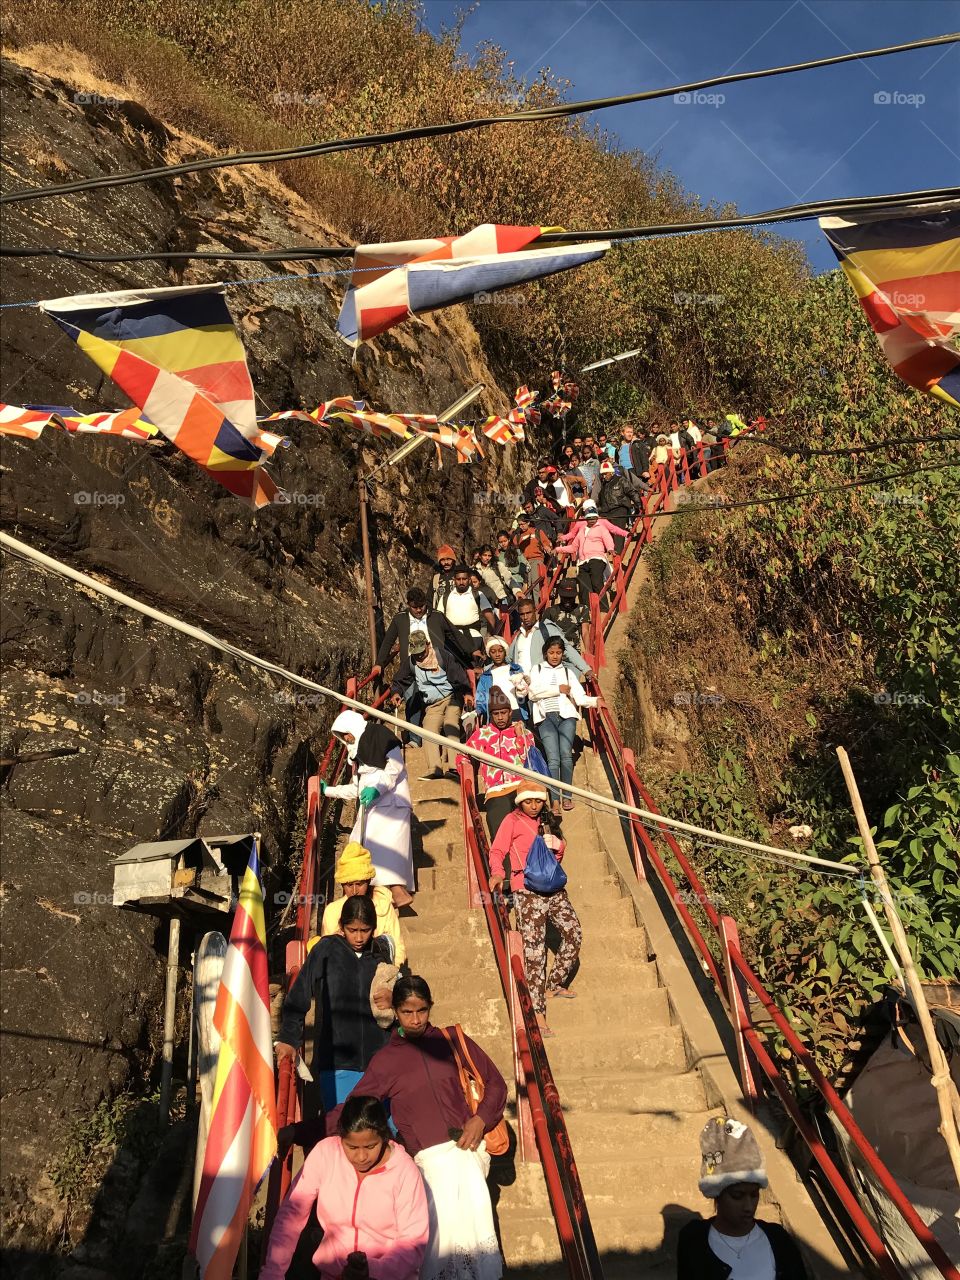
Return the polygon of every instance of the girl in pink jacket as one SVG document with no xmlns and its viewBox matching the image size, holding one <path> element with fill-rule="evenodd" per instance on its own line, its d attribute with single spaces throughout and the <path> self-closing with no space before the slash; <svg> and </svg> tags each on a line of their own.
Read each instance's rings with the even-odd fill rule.
<svg viewBox="0 0 960 1280">
<path fill-rule="evenodd" d="M 579 566 L 578 577 L 581 605 L 589 605 L 590 593 L 600 594 L 610 572 L 610 554 L 615 550 L 613 538 L 614 533 L 628 538 L 631 532 L 605 519 L 600 518 L 595 504 L 589 500 L 583 504 L 582 513 L 583 519 L 576 522 L 568 533 L 560 539 L 568 545 L 556 548 L 557 553 L 575 555 Z"/>
<path fill-rule="evenodd" d="M 352 1095 L 343 1105 L 335 1136 L 320 1141 L 312 1150 L 275 1219 L 260 1280 L 283 1280 L 314 1202 L 324 1236 L 312 1259 L 321 1280 L 340 1280 L 351 1253 L 365 1253 L 371 1280 L 417 1280 L 429 1235 L 428 1205 L 421 1175 L 412 1158 L 392 1140 L 384 1108 L 378 1098 Z"/>
</svg>

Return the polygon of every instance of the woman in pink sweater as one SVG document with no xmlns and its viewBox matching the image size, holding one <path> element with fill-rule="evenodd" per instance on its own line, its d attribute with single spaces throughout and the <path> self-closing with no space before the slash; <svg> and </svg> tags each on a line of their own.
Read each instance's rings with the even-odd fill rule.
<svg viewBox="0 0 960 1280">
<path fill-rule="evenodd" d="M 629 538 L 630 531 L 622 528 L 605 519 L 600 518 L 595 503 L 589 500 L 583 503 L 582 516 L 562 539 L 567 545 L 556 548 L 557 554 L 568 554 L 577 556 L 580 599 L 582 605 L 589 605 L 590 593 L 600 594 L 610 572 L 610 554 L 615 550 L 613 534 Z"/>
<path fill-rule="evenodd" d="M 526 890 L 524 876 L 528 854 L 535 838 L 540 834 L 560 862 L 566 844 L 560 833 L 562 823 L 546 809 L 547 791 L 536 784 L 524 781 L 517 794 L 517 807 L 501 823 L 489 853 L 491 893 L 503 886 L 506 861 L 510 862 L 510 882 L 517 925 L 523 941 L 525 974 L 542 1035 L 553 1035 L 546 1021 L 546 998 L 576 998 L 569 985 L 578 962 L 582 937 L 581 924 L 564 888 L 549 895 Z M 546 967 L 546 924 L 552 922 L 561 939 L 547 984 Z"/>
<path fill-rule="evenodd" d="M 370 1280 L 417 1280 L 429 1236 L 428 1204 L 421 1176 L 412 1158 L 391 1137 L 386 1114 L 379 1098 L 353 1095 L 343 1105 L 335 1136 L 320 1141 L 312 1150 L 275 1219 L 260 1280 L 283 1280 L 314 1203 L 324 1235 L 312 1259 L 321 1280 L 341 1280 L 351 1254 L 362 1253 L 366 1258 Z"/>
</svg>

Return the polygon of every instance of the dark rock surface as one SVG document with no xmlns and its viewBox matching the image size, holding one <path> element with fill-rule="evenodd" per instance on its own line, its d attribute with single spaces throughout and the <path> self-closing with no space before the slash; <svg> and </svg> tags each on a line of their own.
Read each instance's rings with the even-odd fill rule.
<svg viewBox="0 0 960 1280">
<path fill-rule="evenodd" d="M 304 781 L 324 740 L 332 709 L 305 701 L 267 676 L 209 653 L 202 645 L 3 555 L 3 747 L 4 767 L 2 1144 L 5 1245 L 47 1250 L 64 1232 L 64 1210 L 49 1179 L 70 1126 L 117 1090 L 145 1087 L 156 1060 L 164 937 L 154 921 L 110 906 L 111 858 L 139 841 L 215 832 L 261 830 L 278 878 L 297 849 Z M 172 449 L 46 431 L 41 440 L 2 442 L 2 521 L 7 532 L 131 594 L 334 687 L 368 665 L 358 522 L 356 468 L 382 460 L 392 446 L 339 429 L 292 424 L 292 448 L 279 451 L 269 469 L 294 503 L 253 514 Z M 306 407 L 344 393 L 401 411 L 437 411 L 479 379 L 489 384 L 483 411 L 506 408 L 473 329 L 460 309 L 400 329 L 352 362 L 332 336 L 343 279 L 327 278 L 230 290 L 229 295 L 258 393 L 271 409 Z M 110 251 L 223 246 L 231 249 L 342 242 L 270 173 L 244 169 L 7 207 L 4 242 Z M 4 63 L 5 190 L 160 163 L 205 149 L 129 103 L 76 102 L 76 89 L 18 64 Z M 436 544 L 489 534 L 507 509 L 476 502 L 471 490 L 516 491 L 533 451 L 489 447 L 487 462 L 457 469 L 447 452 L 441 471 L 429 445 L 387 475 L 374 500 L 379 587 L 389 616 L 409 582 L 425 580 Z M 5 312 L 1 395 L 6 402 L 68 404 L 87 409 L 126 407 L 116 388 L 37 310 Z M 152 263 L 91 267 L 55 259 L 24 259 L 7 265 L 4 302 L 103 290 L 330 270 L 333 263 L 187 265 L 180 272 Z M 33 762 L 21 758 L 56 748 L 69 753 Z"/>
</svg>

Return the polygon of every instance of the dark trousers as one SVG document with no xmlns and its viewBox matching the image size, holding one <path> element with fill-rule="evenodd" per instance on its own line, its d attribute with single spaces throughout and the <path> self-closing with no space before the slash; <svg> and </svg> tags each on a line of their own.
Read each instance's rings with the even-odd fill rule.
<svg viewBox="0 0 960 1280">
<path fill-rule="evenodd" d="M 582 605 L 589 605 L 589 597 L 591 593 L 599 594 L 602 590 L 607 576 L 608 566 L 605 560 L 595 558 L 585 562 L 579 566 L 578 575 L 579 598 Z"/>
</svg>

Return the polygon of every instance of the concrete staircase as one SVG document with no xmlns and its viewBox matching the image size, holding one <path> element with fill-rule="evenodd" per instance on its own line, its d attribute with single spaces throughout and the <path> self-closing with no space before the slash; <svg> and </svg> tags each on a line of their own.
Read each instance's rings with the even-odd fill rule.
<svg viewBox="0 0 960 1280">
<path fill-rule="evenodd" d="M 580 970 L 573 984 L 578 999 L 550 1001 L 547 1015 L 556 1035 L 545 1041 L 607 1278 L 674 1275 L 672 1245 L 677 1227 L 706 1206 L 697 1189 L 699 1131 L 710 1114 L 699 1075 L 688 1069 L 682 1029 L 673 1023 L 666 991 L 659 984 L 656 965 L 648 959 L 646 932 L 638 926 L 632 901 L 622 896 L 619 879 L 611 875 L 599 845 L 590 807 L 579 806 L 565 817 L 567 887 L 584 929 Z M 428 979 L 436 999 L 435 1024 L 458 1022 L 485 1048 L 511 1084 L 512 1062 L 509 1019 L 482 912 L 467 909 L 465 862 L 457 786 L 453 781 L 419 782 L 427 763 L 421 750 L 406 749 L 415 809 L 414 834 L 418 875 L 417 916 L 403 918 L 411 969 Z M 491 1176 L 507 1275 L 566 1276 L 540 1166 L 496 1159 Z"/>
</svg>

